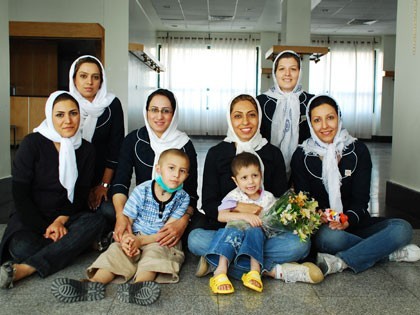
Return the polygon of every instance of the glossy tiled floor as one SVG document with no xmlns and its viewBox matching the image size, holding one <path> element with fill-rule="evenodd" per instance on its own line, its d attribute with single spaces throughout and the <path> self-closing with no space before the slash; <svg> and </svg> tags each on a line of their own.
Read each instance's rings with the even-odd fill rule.
<svg viewBox="0 0 420 315">
<path fill-rule="evenodd" d="M 232 281 L 237 292 L 228 296 L 218 296 L 211 293 L 208 284 L 209 277 L 197 279 L 194 275 L 197 259 L 189 253 L 181 272 L 181 280 L 178 284 L 162 285 L 161 298 L 153 305 L 146 307 L 124 304 L 116 300 L 116 285 L 112 284 L 107 287 L 106 298 L 102 301 L 65 304 L 57 302 L 50 292 L 50 286 L 53 279 L 59 277 L 84 278 L 84 269 L 96 258 L 97 253 L 92 252 L 76 259 L 75 264 L 45 279 L 35 276 L 17 283 L 13 289 L 0 291 L 0 314 L 172 314 L 198 314 L 202 315 L 213 314 L 364 314 L 420 314 L 420 262 L 412 263 L 382 263 L 364 272 L 357 275 L 349 271 L 329 276 L 321 284 L 313 285 L 302 283 L 286 283 L 276 280 L 264 279 L 264 293 L 256 293 L 243 287 L 239 281 Z M 390 144 L 369 144 L 374 165 L 372 184 L 372 211 L 376 214 L 383 214 L 385 190 L 385 183 L 388 178 L 391 148 Z M 193 139 L 199 158 L 199 172 L 201 173 L 207 149 L 219 140 L 211 140 Z M 420 230 L 415 230 L 413 242 L 420 245 Z M 0 236 L 5 228 L 4 223 L 0 228 Z"/>
</svg>

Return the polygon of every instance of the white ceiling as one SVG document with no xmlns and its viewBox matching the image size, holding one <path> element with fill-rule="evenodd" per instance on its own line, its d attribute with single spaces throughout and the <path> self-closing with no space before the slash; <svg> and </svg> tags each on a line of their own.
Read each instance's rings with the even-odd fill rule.
<svg viewBox="0 0 420 315">
<path fill-rule="evenodd" d="M 281 0 L 136 0 L 136 4 L 142 9 L 149 21 L 157 31 L 189 31 L 212 32 L 257 32 L 270 31 L 281 32 Z M 373 35 L 396 34 L 396 21 L 397 0 L 312 0 L 311 29 L 311 34 L 346 35 Z M 375 24 L 348 25 L 351 19 L 370 20 L 377 20 Z M 136 21 L 130 21 L 130 25 L 134 25 Z"/>
</svg>

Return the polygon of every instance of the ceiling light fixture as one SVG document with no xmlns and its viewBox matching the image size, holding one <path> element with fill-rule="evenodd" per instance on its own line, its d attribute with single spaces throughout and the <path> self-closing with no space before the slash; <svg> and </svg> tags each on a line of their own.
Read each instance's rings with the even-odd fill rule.
<svg viewBox="0 0 420 315">
<path fill-rule="evenodd" d="M 379 21 L 378 20 L 366 19 L 358 19 L 354 18 L 347 22 L 348 25 L 370 25 L 374 24 Z"/>
</svg>

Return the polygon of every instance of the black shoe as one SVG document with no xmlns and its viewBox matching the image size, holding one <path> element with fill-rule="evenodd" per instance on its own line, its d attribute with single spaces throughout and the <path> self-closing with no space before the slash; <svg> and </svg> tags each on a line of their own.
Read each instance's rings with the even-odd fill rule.
<svg viewBox="0 0 420 315">
<path fill-rule="evenodd" d="M 160 294 L 160 288 L 158 284 L 154 282 L 148 281 L 147 282 L 129 283 L 120 284 L 117 289 L 117 298 L 121 301 L 127 303 L 132 303 L 140 305 L 149 305 L 155 302 L 159 298 Z"/>
<path fill-rule="evenodd" d="M 100 241 L 98 241 L 97 248 L 98 251 L 100 252 L 104 252 L 114 241 L 113 234 L 113 230 L 106 235 L 107 236 L 102 237 Z"/>
<path fill-rule="evenodd" d="M 95 282 L 85 281 L 81 281 L 65 278 L 58 278 L 53 281 L 51 288 L 52 294 L 60 301 L 66 303 L 70 303 L 82 301 L 94 301 L 103 299 L 105 296 L 105 285 L 101 283 Z"/>
</svg>

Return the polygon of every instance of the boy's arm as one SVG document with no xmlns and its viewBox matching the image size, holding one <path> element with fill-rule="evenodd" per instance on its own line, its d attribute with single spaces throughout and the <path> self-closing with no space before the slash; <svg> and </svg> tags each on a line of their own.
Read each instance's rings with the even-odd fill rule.
<svg viewBox="0 0 420 315">
<path fill-rule="evenodd" d="M 231 210 L 229 209 L 225 210 L 220 210 L 218 214 L 218 221 L 221 222 L 228 222 L 232 221 L 243 220 L 247 222 L 252 226 L 254 227 L 261 226 L 262 222 L 258 215 L 250 213 L 245 213 L 229 211 Z"/>
</svg>

